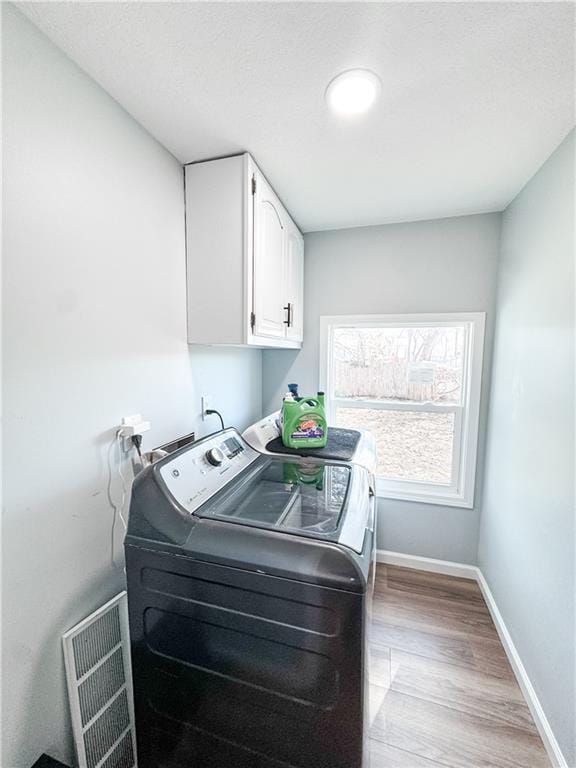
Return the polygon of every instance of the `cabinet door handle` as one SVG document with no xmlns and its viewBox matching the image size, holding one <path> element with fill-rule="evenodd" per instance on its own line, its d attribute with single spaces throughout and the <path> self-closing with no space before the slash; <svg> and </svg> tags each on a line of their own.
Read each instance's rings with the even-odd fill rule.
<svg viewBox="0 0 576 768">
<path fill-rule="evenodd" d="M 284 324 L 285 324 L 289 327 L 293 326 L 292 325 L 292 305 L 290 302 L 285 306 L 283 308 L 286 312 L 287 310 L 287 319 L 284 320 Z"/>
</svg>

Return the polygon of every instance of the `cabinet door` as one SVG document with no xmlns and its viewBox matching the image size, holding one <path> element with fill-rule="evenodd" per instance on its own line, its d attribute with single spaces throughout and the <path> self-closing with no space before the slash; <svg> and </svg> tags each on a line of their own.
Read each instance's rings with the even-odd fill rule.
<svg viewBox="0 0 576 768">
<path fill-rule="evenodd" d="M 271 188 L 262 175 L 255 172 L 254 211 L 253 296 L 254 325 L 253 335 L 274 338 L 284 338 L 285 332 L 283 301 L 285 292 L 284 281 L 285 239 L 286 235 L 281 204 Z"/>
<path fill-rule="evenodd" d="M 286 268 L 286 279 L 287 301 L 287 315 L 286 338 L 292 341 L 302 342 L 303 338 L 303 277 L 304 243 L 302 235 L 294 224 L 290 220 L 287 227 Z"/>
</svg>

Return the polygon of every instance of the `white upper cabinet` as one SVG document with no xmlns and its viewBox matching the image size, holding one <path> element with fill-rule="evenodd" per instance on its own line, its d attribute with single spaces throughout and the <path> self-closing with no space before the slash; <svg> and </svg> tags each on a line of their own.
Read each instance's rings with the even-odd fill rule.
<svg viewBox="0 0 576 768">
<path fill-rule="evenodd" d="M 304 240 L 296 226 L 290 221 L 287 225 L 285 272 L 286 293 L 288 301 L 284 308 L 286 315 L 285 319 L 286 327 L 286 338 L 296 342 L 303 342 L 303 284 L 304 262 Z"/>
<path fill-rule="evenodd" d="M 303 337 L 303 270 L 304 242 L 300 232 L 266 180 L 248 154 L 185 166 L 188 318 L 188 343 L 242 345 L 297 348 L 301 346 Z"/>
<path fill-rule="evenodd" d="M 253 288 L 254 292 L 253 299 L 254 323 L 253 332 L 255 336 L 283 339 L 285 335 L 283 300 L 287 290 L 285 281 L 286 237 L 286 222 L 281 204 L 270 186 L 260 173 L 255 173 L 254 209 Z"/>
</svg>

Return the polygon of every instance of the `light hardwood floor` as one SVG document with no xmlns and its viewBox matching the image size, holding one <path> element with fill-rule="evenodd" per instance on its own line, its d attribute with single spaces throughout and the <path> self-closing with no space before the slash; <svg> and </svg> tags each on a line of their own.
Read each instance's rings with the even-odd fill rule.
<svg viewBox="0 0 576 768">
<path fill-rule="evenodd" d="M 550 768 L 550 763 L 478 587 L 474 581 L 379 564 L 377 569 L 371 640 L 371 682 L 370 699 L 372 768 L 434 768 L 440 766 L 452 768 Z"/>
</svg>

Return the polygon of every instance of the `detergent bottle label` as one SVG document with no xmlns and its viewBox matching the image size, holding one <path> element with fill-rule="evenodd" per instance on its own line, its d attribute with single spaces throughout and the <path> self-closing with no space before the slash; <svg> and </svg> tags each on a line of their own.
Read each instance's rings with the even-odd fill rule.
<svg viewBox="0 0 576 768">
<path fill-rule="evenodd" d="M 291 438 L 295 440 L 301 440 L 313 438 L 323 438 L 325 433 L 323 424 L 319 420 L 312 416 L 308 417 L 303 417 L 298 420 L 295 430 L 291 433 Z"/>
</svg>

